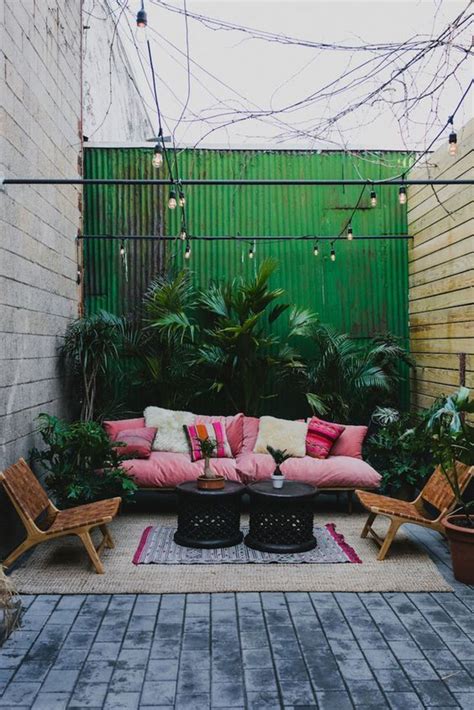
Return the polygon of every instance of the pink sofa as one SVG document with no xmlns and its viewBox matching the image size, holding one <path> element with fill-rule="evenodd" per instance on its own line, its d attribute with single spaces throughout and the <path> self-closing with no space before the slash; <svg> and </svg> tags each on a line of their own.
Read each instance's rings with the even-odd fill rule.
<svg viewBox="0 0 474 710">
<path fill-rule="evenodd" d="M 288 459 L 282 466 L 282 470 L 288 479 L 312 484 L 323 490 L 350 491 L 356 489 L 378 489 L 382 477 L 371 466 L 362 460 L 361 448 L 367 429 L 361 426 L 348 426 L 333 447 L 329 458 L 321 460 L 309 457 Z M 232 417 L 216 417 L 225 423 L 227 435 L 234 458 L 214 458 L 211 463 L 215 471 L 223 475 L 226 479 L 246 484 L 270 477 L 275 465 L 270 455 L 253 453 L 258 433 L 258 419 L 239 414 Z M 190 455 L 155 451 L 146 459 L 129 459 L 124 464 L 139 487 L 143 489 L 170 489 L 185 481 L 195 479 L 203 472 L 204 461 L 192 462 Z M 116 440 L 121 430 L 141 427 L 145 425 L 143 417 L 129 420 L 104 423 L 109 437 Z M 212 417 L 200 416 L 200 421 L 209 421 Z"/>
</svg>

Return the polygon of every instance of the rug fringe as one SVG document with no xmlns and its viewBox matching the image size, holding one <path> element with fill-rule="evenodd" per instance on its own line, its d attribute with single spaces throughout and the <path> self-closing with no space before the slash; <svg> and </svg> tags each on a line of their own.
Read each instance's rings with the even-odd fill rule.
<svg viewBox="0 0 474 710">
<path fill-rule="evenodd" d="M 356 563 L 362 563 L 362 561 L 359 557 L 355 551 L 345 540 L 344 535 L 336 531 L 335 523 L 327 523 L 325 526 L 333 538 L 345 553 L 351 562 Z"/>
</svg>

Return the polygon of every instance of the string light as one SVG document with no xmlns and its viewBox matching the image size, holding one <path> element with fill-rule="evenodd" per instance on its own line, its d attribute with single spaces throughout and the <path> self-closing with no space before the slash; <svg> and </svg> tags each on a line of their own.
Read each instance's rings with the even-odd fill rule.
<svg viewBox="0 0 474 710">
<path fill-rule="evenodd" d="M 449 119 L 449 125 L 451 126 L 451 130 L 449 135 L 448 144 L 448 151 L 451 156 L 455 156 L 457 153 L 457 135 L 454 130 L 453 121 L 452 115 Z"/>
<path fill-rule="evenodd" d="M 189 241 L 188 239 L 186 246 L 184 254 L 184 258 L 188 260 L 190 259 L 191 255 L 191 246 Z"/>
<path fill-rule="evenodd" d="M 402 186 L 399 189 L 399 201 L 400 205 L 402 205 L 406 204 L 407 200 L 407 198 L 406 187 Z"/>
<path fill-rule="evenodd" d="M 252 246 L 249 249 L 248 255 L 249 259 L 253 259 L 254 257 L 254 250 Z"/>
<path fill-rule="evenodd" d="M 184 192 L 181 189 L 179 192 L 179 205 L 182 209 L 185 206 L 186 202 L 186 200 Z"/>
<path fill-rule="evenodd" d="M 349 224 L 347 232 L 347 240 L 352 241 L 353 239 L 353 230 L 351 224 Z"/>
<path fill-rule="evenodd" d="M 187 233 L 184 227 L 183 227 L 180 232 L 179 237 L 182 241 L 185 241 L 187 238 Z"/>
<path fill-rule="evenodd" d="M 157 144 L 154 149 L 154 154 L 152 160 L 152 164 L 154 168 L 158 169 L 162 167 L 163 163 L 163 156 L 161 148 L 159 144 Z"/>
<path fill-rule="evenodd" d="M 77 269 L 77 274 L 76 281 L 77 285 L 80 285 L 82 280 L 82 271 L 80 266 L 78 266 Z"/>
<path fill-rule="evenodd" d="M 370 203 L 373 208 L 377 206 L 377 196 L 375 190 L 372 190 L 370 194 Z"/>
<path fill-rule="evenodd" d="M 334 242 L 331 242 L 330 260 L 334 262 L 336 259 L 336 255 L 334 246 Z"/>
<path fill-rule="evenodd" d="M 120 246 L 120 256 L 123 258 L 125 255 L 125 245 L 124 240 L 122 240 Z"/>
<path fill-rule="evenodd" d="M 316 241 L 315 245 L 313 250 L 314 256 L 318 256 L 319 252 L 318 242 Z"/>
<path fill-rule="evenodd" d="M 144 9 L 144 5 L 143 0 L 142 0 L 141 7 L 141 8 L 137 13 L 136 19 L 136 23 L 138 28 L 146 28 L 147 26 L 147 14 Z"/>
<path fill-rule="evenodd" d="M 169 209 L 174 210 L 177 206 L 176 193 L 173 189 L 169 194 L 168 207 Z"/>
</svg>

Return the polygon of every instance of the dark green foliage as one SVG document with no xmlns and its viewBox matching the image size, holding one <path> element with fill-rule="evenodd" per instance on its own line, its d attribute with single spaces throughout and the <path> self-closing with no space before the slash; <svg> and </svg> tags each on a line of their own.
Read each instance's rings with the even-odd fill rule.
<svg viewBox="0 0 474 710">
<path fill-rule="evenodd" d="M 70 424 L 46 413 L 39 416 L 39 431 L 46 448 L 40 451 L 35 448 L 31 453 L 31 458 L 44 466 L 48 472 L 45 482 L 60 507 L 69 507 L 111 497 L 120 496 L 126 500 L 130 498 L 137 487 L 121 466 L 123 458 L 117 454 L 116 448 L 117 444 L 112 444 L 102 427 L 97 422 L 77 422 Z"/>
<path fill-rule="evenodd" d="M 364 457 L 382 476 L 382 488 L 388 493 L 396 495 L 401 489 L 412 488 L 421 488 L 434 469 L 433 458 L 430 449 L 430 441 L 426 431 L 426 423 L 427 415 L 419 415 L 412 413 L 400 413 L 395 410 L 378 408 L 374 413 L 373 420 L 378 427 L 377 431 L 368 438 L 364 446 Z"/>
</svg>

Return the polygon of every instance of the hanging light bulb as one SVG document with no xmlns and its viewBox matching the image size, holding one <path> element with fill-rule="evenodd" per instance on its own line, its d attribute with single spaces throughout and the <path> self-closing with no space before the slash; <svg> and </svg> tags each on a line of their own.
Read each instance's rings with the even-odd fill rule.
<svg viewBox="0 0 474 710">
<path fill-rule="evenodd" d="M 333 263 L 336 259 L 336 255 L 334 247 L 334 246 L 333 242 L 331 246 L 330 257 L 331 261 L 333 261 Z"/>
<path fill-rule="evenodd" d="M 183 227 L 180 232 L 179 237 L 182 241 L 185 241 L 187 238 L 187 233 L 184 227 Z"/>
<path fill-rule="evenodd" d="M 402 186 L 399 189 L 399 201 L 400 205 L 402 205 L 406 204 L 407 200 L 406 187 Z"/>
<path fill-rule="evenodd" d="M 144 5 L 143 0 L 141 4 L 141 9 L 137 12 L 136 21 L 137 27 L 140 28 L 146 28 L 147 26 L 147 14 L 144 9 Z"/>
<path fill-rule="evenodd" d="M 184 258 L 188 260 L 190 259 L 191 255 L 191 248 L 189 240 L 186 245 L 186 248 L 184 254 Z"/>
<path fill-rule="evenodd" d="M 181 208 L 185 206 L 186 202 L 186 200 L 184 192 L 181 190 L 180 189 L 179 196 L 179 205 Z"/>
<path fill-rule="evenodd" d="M 313 250 L 314 256 L 318 256 L 319 253 L 318 242 L 316 242 Z"/>
<path fill-rule="evenodd" d="M 177 207 L 176 192 L 172 190 L 169 194 L 168 207 L 168 208 L 172 210 L 176 208 Z"/>
<path fill-rule="evenodd" d="M 82 280 L 82 271 L 80 266 L 78 266 L 77 269 L 77 276 L 76 281 L 77 285 L 80 285 Z"/>
<path fill-rule="evenodd" d="M 122 239 L 120 246 L 120 256 L 123 257 L 125 256 L 125 245 L 123 240 Z"/>
<path fill-rule="evenodd" d="M 449 141 L 448 145 L 449 155 L 454 156 L 457 154 L 457 135 L 453 128 L 453 126 L 449 135 Z"/>
<path fill-rule="evenodd" d="M 349 224 L 347 231 L 347 240 L 352 241 L 353 239 L 353 230 L 351 224 Z"/>
<path fill-rule="evenodd" d="M 154 154 L 152 160 L 152 164 L 154 168 L 158 169 L 162 167 L 163 163 L 163 156 L 161 148 L 159 144 L 157 144 L 154 149 Z"/>
<path fill-rule="evenodd" d="M 249 249 L 248 255 L 249 259 L 253 259 L 254 257 L 254 251 L 252 245 Z"/>
<path fill-rule="evenodd" d="M 370 203 L 373 208 L 377 206 L 377 196 L 375 191 L 373 189 L 370 194 Z"/>
</svg>

